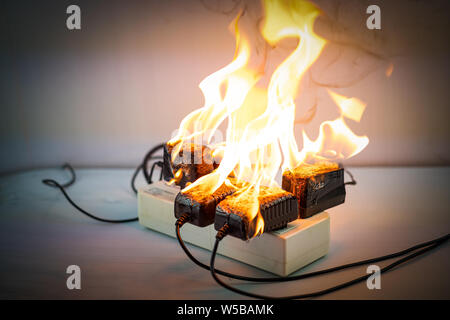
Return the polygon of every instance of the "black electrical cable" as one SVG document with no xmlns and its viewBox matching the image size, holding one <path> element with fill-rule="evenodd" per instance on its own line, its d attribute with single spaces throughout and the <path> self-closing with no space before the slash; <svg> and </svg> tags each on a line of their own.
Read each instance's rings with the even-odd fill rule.
<svg viewBox="0 0 450 320">
<path fill-rule="evenodd" d="M 239 280 L 257 282 L 281 282 L 294 281 L 312 277 L 338 271 L 345 269 L 354 267 L 378 262 L 402 256 L 415 250 L 435 244 L 437 242 L 448 239 L 449 235 L 418 244 L 404 250 L 390 254 L 370 259 L 363 260 L 338 266 L 290 277 L 263 277 L 265 278 L 243 276 L 229 273 L 228 272 L 216 269 L 216 273 L 227 277 Z M 210 271 L 210 266 L 206 265 L 195 258 L 186 246 L 181 236 L 180 229 L 185 223 L 189 221 L 189 215 L 184 213 L 176 223 L 176 237 L 181 247 L 186 254 L 197 266 Z"/>
<path fill-rule="evenodd" d="M 104 222 L 113 223 L 123 223 L 137 221 L 138 219 L 137 217 L 133 218 L 115 220 L 98 217 L 88 212 L 77 205 L 70 197 L 65 190 L 65 188 L 69 187 L 76 181 L 76 177 L 75 172 L 73 168 L 70 164 L 64 164 L 62 168 L 67 169 L 71 172 L 71 179 L 69 182 L 62 184 L 53 179 L 43 179 L 42 182 L 44 184 L 51 187 L 58 188 L 62 193 L 66 199 L 71 205 L 84 214 L 93 219 Z"/>
<path fill-rule="evenodd" d="M 135 170 L 132 177 L 131 182 L 131 187 L 134 193 L 136 194 L 138 193 L 137 189 L 135 185 L 135 181 L 137 177 L 137 176 L 142 168 L 143 168 L 143 164 L 141 163 Z"/>
<path fill-rule="evenodd" d="M 132 177 L 131 182 L 131 187 L 134 193 L 136 194 L 138 193 L 137 189 L 135 185 L 135 181 L 141 169 L 145 168 L 147 165 L 147 163 L 141 163 L 135 170 Z M 159 166 L 161 169 L 159 180 L 162 180 L 162 176 L 163 172 L 162 170 L 163 162 L 159 161 L 156 162 L 152 164 L 151 170 L 149 174 L 149 180 L 145 181 L 149 184 L 153 183 L 153 182 L 152 178 L 155 166 Z M 163 157 L 155 156 L 157 157 L 149 158 L 147 162 L 151 160 L 158 159 L 159 159 Z"/>
<path fill-rule="evenodd" d="M 66 183 L 61 185 L 63 188 L 66 188 L 72 185 L 76 180 L 76 176 L 75 172 L 73 168 L 70 164 L 66 163 L 61 166 L 62 169 L 66 169 L 70 172 L 71 176 L 71 179 L 67 182 Z M 44 179 L 42 182 L 47 185 L 51 187 L 56 187 L 55 185 L 44 182 Z"/>
<path fill-rule="evenodd" d="M 75 172 L 73 168 L 70 164 L 66 163 L 61 167 L 70 171 L 71 175 L 71 179 L 67 183 L 61 184 L 55 180 L 51 179 L 45 179 L 41 182 L 50 187 L 59 188 L 68 202 L 78 210 L 84 214 L 96 220 L 104 222 L 113 223 L 125 223 L 129 222 L 138 221 L 138 217 L 131 218 L 125 219 L 114 220 L 98 217 L 88 212 L 77 205 L 70 197 L 64 189 L 72 185 L 76 180 L 76 176 Z M 162 162 L 160 161 L 156 162 L 152 165 L 150 173 L 148 171 L 148 163 L 152 160 L 158 159 L 162 159 L 162 156 L 153 156 L 155 153 L 164 147 L 164 144 L 159 144 L 153 148 L 148 152 L 144 158 L 143 162 L 136 168 L 133 174 L 131 181 L 131 187 L 135 194 L 137 194 L 137 190 L 135 186 L 135 181 L 141 169 L 143 172 L 147 183 L 152 183 L 152 178 L 154 170 L 157 164 L 162 169 Z M 162 178 L 162 170 L 161 171 L 159 179 L 160 181 Z"/>
<path fill-rule="evenodd" d="M 153 183 L 152 179 L 155 166 L 158 165 L 161 169 L 159 180 L 162 180 L 162 167 L 163 163 L 160 161 L 154 163 L 151 168 L 151 172 L 148 172 L 148 163 L 152 160 L 158 159 L 162 159 L 162 156 L 154 156 L 154 153 L 164 148 L 164 144 L 162 143 L 153 148 L 149 151 L 148 151 L 143 160 L 141 164 L 136 168 L 131 180 L 131 187 L 134 193 L 137 194 L 137 189 L 135 185 L 135 181 L 141 169 L 144 175 L 145 181 L 149 184 Z"/>
<path fill-rule="evenodd" d="M 77 205 L 69 196 L 66 192 L 63 186 L 56 181 L 52 179 L 46 179 L 42 180 L 42 182 L 47 185 L 53 187 L 58 187 L 66 199 L 71 205 L 84 214 L 93 219 L 104 222 L 115 223 L 124 223 L 128 222 L 137 221 L 138 219 L 137 217 L 133 218 L 114 220 L 98 217 L 86 211 Z"/>
<path fill-rule="evenodd" d="M 165 145 L 166 144 L 162 143 L 154 147 L 146 154 L 142 163 L 142 167 L 145 179 L 148 182 L 146 183 L 151 183 L 151 175 L 148 171 L 147 165 L 152 158 L 156 158 L 153 155 L 161 149 L 163 149 Z"/>
<path fill-rule="evenodd" d="M 151 168 L 150 175 L 149 174 L 150 178 L 149 184 L 150 183 L 154 182 L 151 179 L 153 175 L 155 167 L 158 166 L 162 169 L 163 165 L 163 162 L 161 161 L 157 161 L 159 162 L 154 162 Z M 161 169 L 160 173 L 160 177 L 159 180 L 163 179 L 162 178 L 162 174 L 163 172 Z"/>
<path fill-rule="evenodd" d="M 345 182 L 344 185 L 356 185 L 357 183 L 355 179 L 354 178 L 353 174 L 348 170 L 344 168 L 344 172 L 345 172 L 350 176 L 351 180 L 352 181 Z"/>
<path fill-rule="evenodd" d="M 215 260 L 219 243 L 225 235 L 226 230 L 221 230 L 222 232 L 216 236 L 216 239 L 212 253 L 210 263 L 211 268 L 210 269 L 211 275 L 218 284 L 227 289 L 234 292 L 248 297 L 260 299 L 275 299 L 280 300 L 303 299 L 317 297 L 345 288 L 363 281 L 369 278 L 372 274 L 368 274 L 346 282 L 326 289 L 310 293 L 281 297 L 274 297 L 256 294 L 255 293 L 247 292 L 229 285 L 224 282 L 217 276 L 215 267 Z M 449 238 L 450 234 L 434 240 L 434 244 L 422 249 L 396 261 L 388 265 L 380 270 L 380 274 L 386 272 L 403 263 L 427 252 L 445 243 Z"/>
</svg>

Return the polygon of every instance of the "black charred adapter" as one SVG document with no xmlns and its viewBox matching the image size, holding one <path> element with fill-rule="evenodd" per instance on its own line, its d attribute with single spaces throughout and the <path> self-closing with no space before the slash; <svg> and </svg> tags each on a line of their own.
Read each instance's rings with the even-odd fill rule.
<svg viewBox="0 0 450 320">
<path fill-rule="evenodd" d="M 313 171 L 311 175 L 307 175 L 311 172 L 310 166 L 305 171 L 301 166 L 293 171 L 286 171 L 283 173 L 282 184 L 283 189 L 294 194 L 298 198 L 299 218 L 303 219 L 308 218 L 329 208 L 336 206 L 345 202 L 346 192 L 344 182 L 344 169 L 336 165 L 329 172 L 327 168 L 319 168 Z"/>
<path fill-rule="evenodd" d="M 189 223 L 202 227 L 208 226 L 214 222 L 214 219 L 217 205 L 224 199 L 235 192 L 234 188 L 224 184 L 213 193 L 207 194 L 193 188 L 184 193 L 179 192 L 175 199 L 174 210 L 175 217 L 178 219 L 185 214 L 189 215 Z"/>
<path fill-rule="evenodd" d="M 199 178 L 212 172 L 215 168 L 211 153 L 211 149 L 206 146 L 192 143 L 184 143 L 176 157 L 172 160 L 172 152 L 175 147 L 167 142 L 164 147 L 163 162 L 163 178 L 166 182 L 175 179 L 176 185 L 180 186 L 183 190 L 187 184 L 195 181 Z M 176 174 L 181 169 L 179 175 L 176 179 L 175 178 Z M 185 152 L 191 153 L 186 156 Z"/>
<path fill-rule="evenodd" d="M 285 227 L 290 222 L 298 219 L 298 205 L 296 197 L 292 194 L 283 190 L 279 189 L 275 193 L 271 187 L 265 192 L 259 194 L 259 210 L 264 222 L 264 233 Z M 257 221 L 256 217 L 250 221 L 248 211 L 251 208 L 243 201 L 236 201 L 235 196 L 231 195 L 224 200 L 220 202 L 216 209 L 214 226 L 216 230 L 221 230 L 225 225 L 229 225 L 228 234 L 243 240 L 248 240 L 255 236 Z"/>
</svg>

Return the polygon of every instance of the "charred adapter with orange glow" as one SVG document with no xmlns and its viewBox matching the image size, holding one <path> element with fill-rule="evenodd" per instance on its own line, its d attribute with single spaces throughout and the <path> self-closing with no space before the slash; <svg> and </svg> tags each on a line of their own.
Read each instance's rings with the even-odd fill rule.
<svg viewBox="0 0 450 320">
<path fill-rule="evenodd" d="M 346 194 L 344 179 L 344 169 L 337 164 L 330 163 L 316 165 L 310 166 L 302 165 L 291 171 L 284 171 L 282 179 L 282 188 L 285 190 L 294 194 L 298 200 L 299 214 L 299 218 L 305 219 L 325 210 L 338 205 L 344 203 Z"/>
<path fill-rule="evenodd" d="M 232 195 L 220 202 L 216 209 L 214 228 L 219 230 L 228 224 L 228 234 L 243 240 L 248 240 L 256 235 L 260 232 L 267 232 L 286 227 L 288 223 L 298 218 L 298 209 L 297 200 L 293 194 L 277 188 L 267 188 L 267 190 L 262 189 L 258 197 L 259 205 L 259 209 L 258 214 L 261 215 L 264 225 L 263 230 L 258 230 L 258 220 L 255 216 L 253 219 L 250 211 L 251 207 L 239 198 Z"/>
<path fill-rule="evenodd" d="M 243 240 L 248 240 L 260 232 L 268 232 L 285 227 L 290 222 L 299 218 L 305 219 L 344 202 L 346 194 L 344 180 L 344 170 L 336 164 L 323 164 L 307 166 L 301 166 L 292 171 L 288 171 L 283 174 L 283 189 L 261 187 L 258 197 L 259 205 L 259 211 L 264 223 L 264 230 L 258 230 L 258 219 L 248 219 L 253 216 L 250 212 L 251 205 L 234 193 L 218 203 L 215 213 L 215 229 L 219 230 L 228 224 L 228 234 Z"/>
<path fill-rule="evenodd" d="M 172 152 L 175 147 L 167 143 L 164 145 L 163 164 L 162 172 L 164 181 L 172 181 L 183 189 L 188 184 L 193 182 L 199 178 L 212 172 L 218 164 L 214 163 L 211 153 L 211 149 L 206 146 L 192 143 L 184 143 L 174 158 L 172 160 Z"/>
<path fill-rule="evenodd" d="M 217 205 L 228 196 L 234 193 L 234 189 L 225 185 L 223 185 L 212 194 L 204 194 L 196 190 L 190 190 L 185 193 L 179 192 L 175 199 L 174 208 L 174 213 L 176 218 L 179 219 L 185 214 L 189 215 L 189 223 L 202 227 L 208 226 L 214 222 L 215 214 Z"/>
</svg>

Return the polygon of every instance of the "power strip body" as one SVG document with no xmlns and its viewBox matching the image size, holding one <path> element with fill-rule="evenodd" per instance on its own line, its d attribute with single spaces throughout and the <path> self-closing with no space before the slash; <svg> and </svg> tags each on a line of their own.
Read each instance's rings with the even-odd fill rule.
<svg viewBox="0 0 450 320">
<path fill-rule="evenodd" d="M 298 219 L 288 224 L 286 228 L 263 234 L 248 241 L 244 241 L 233 237 L 226 237 L 221 243 L 218 253 L 280 276 L 286 276 L 322 257 L 328 253 L 330 240 L 330 220 L 328 212 L 323 212 L 306 219 Z M 176 237 L 175 232 L 174 201 L 181 188 L 169 185 L 164 181 L 159 181 L 140 189 L 138 195 L 138 211 L 140 224 L 150 229 L 163 233 L 172 237 Z M 182 236 L 184 241 L 208 250 L 212 250 L 214 244 L 216 232 L 213 224 L 203 228 L 186 223 L 182 229 Z"/>
</svg>

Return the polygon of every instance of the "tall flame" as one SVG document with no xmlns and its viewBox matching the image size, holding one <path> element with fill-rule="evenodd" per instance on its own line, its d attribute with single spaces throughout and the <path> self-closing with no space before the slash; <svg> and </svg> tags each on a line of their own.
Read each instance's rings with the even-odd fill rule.
<svg viewBox="0 0 450 320">
<path fill-rule="evenodd" d="M 245 198 L 249 208 L 249 220 L 257 219 L 256 235 L 264 231 L 264 222 L 259 211 L 258 195 L 261 186 L 279 187 L 274 178 L 281 168 L 288 171 L 306 162 L 311 163 L 318 160 L 336 160 L 350 157 L 360 152 L 368 144 L 368 138 L 356 136 L 345 124 L 344 117 L 359 121 L 366 106 L 359 100 L 346 98 L 330 91 L 330 94 L 341 110 L 341 117 L 333 121 L 326 121 L 321 124 L 318 138 L 312 142 L 303 131 L 303 148 L 300 152 L 294 135 L 295 102 L 303 75 L 319 56 L 327 42 L 313 31 L 314 21 L 320 13 L 319 9 L 307 1 L 283 0 L 264 0 L 264 6 L 266 15 L 261 32 L 267 42 L 273 45 L 286 38 L 294 38 L 298 40 L 296 48 L 275 70 L 270 80 L 267 90 L 256 87 L 261 75 L 248 67 L 250 56 L 249 42 L 238 28 L 240 13 L 230 26 L 236 37 L 236 49 L 234 59 L 226 66 L 207 77 L 200 84 L 200 88 L 203 93 L 205 102 L 203 107 L 194 111 L 184 118 L 176 136 L 168 142 L 175 147 L 173 154 L 178 152 L 185 140 L 205 139 L 208 144 L 224 119 L 228 121 L 225 142 L 216 148 L 215 153 L 220 152 L 222 157 L 219 167 L 211 173 L 200 178 L 185 188 L 182 192 L 195 188 L 205 193 L 212 193 L 225 183 L 236 187 L 235 200 L 239 201 Z M 230 174 L 235 178 L 229 180 Z"/>
</svg>

